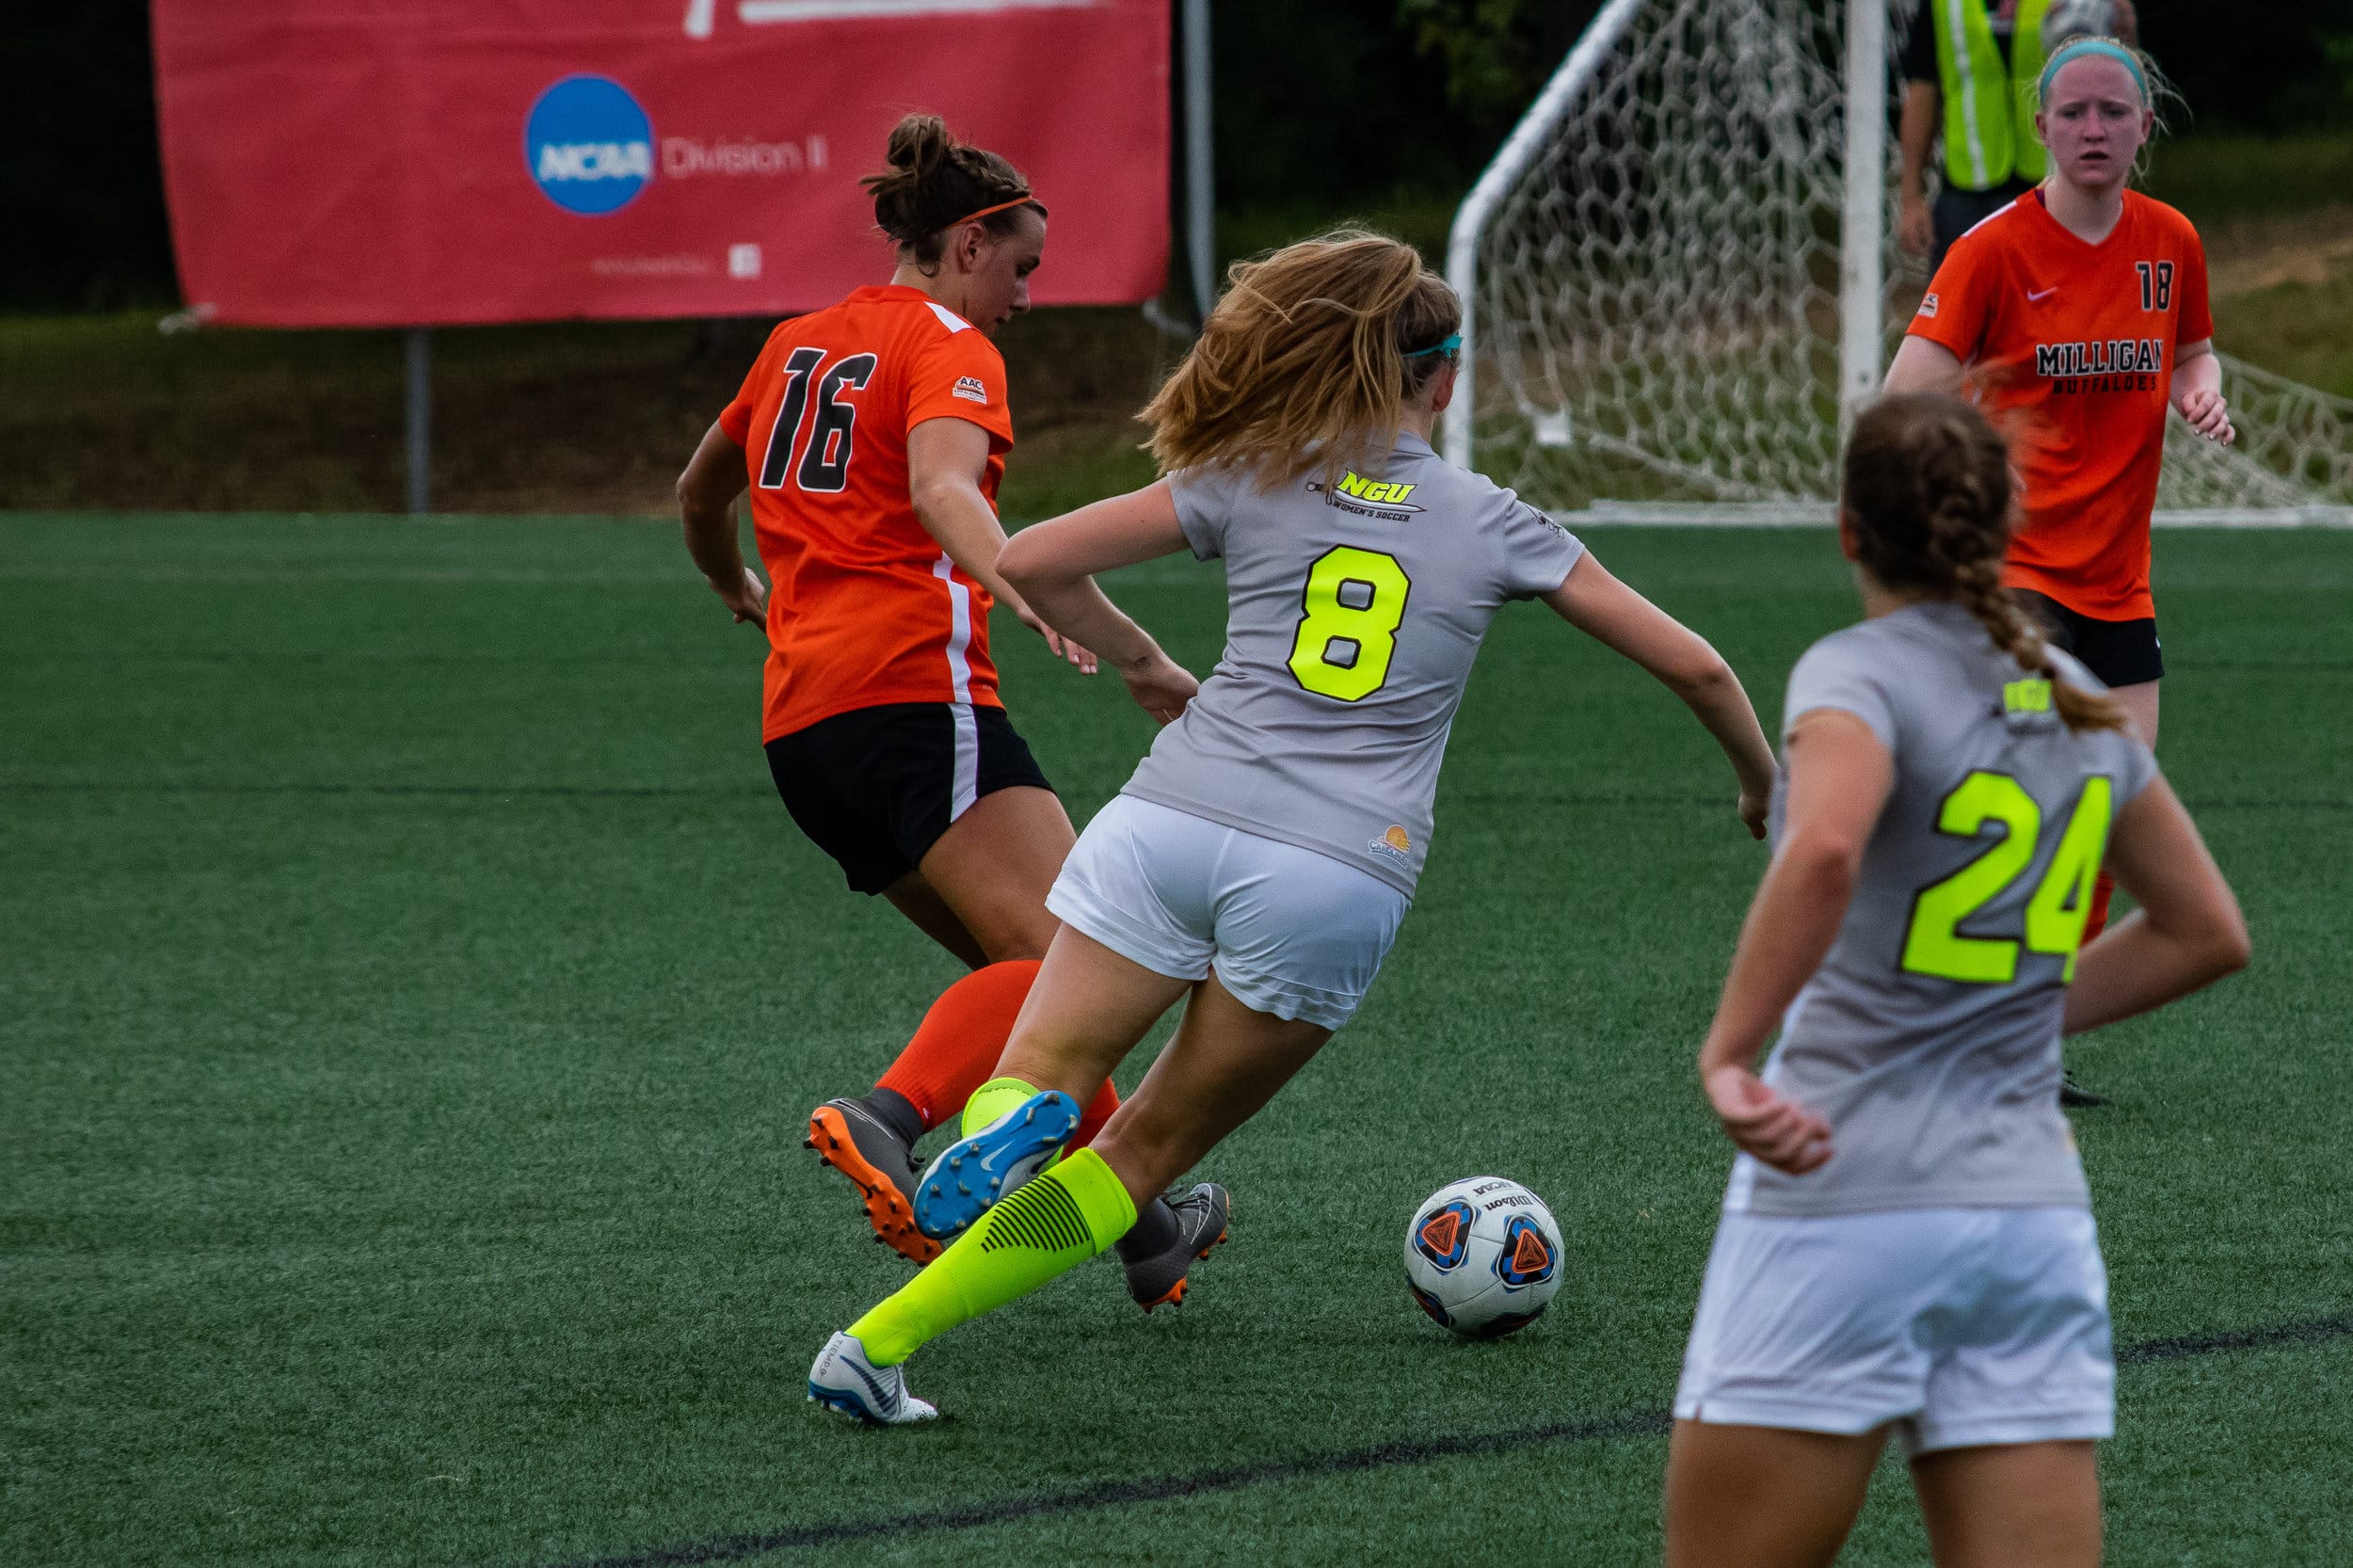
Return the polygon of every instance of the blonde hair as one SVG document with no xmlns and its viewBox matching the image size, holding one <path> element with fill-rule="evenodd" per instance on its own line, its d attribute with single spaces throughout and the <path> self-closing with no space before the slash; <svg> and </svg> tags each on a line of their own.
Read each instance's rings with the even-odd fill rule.
<svg viewBox="0 0 2353 1568">
<path fill-rule="evenodd" d="M 1250 472 L 1264 488 L 1320 465 L 1334 478 L 1346 467 L 1389 451 L 1405 404 L 1457 358 L 1445 342 L 1461 327 L 1462 304 L 1444 280 L 1425 268 L 1417 252 L 1393 237 L 1342 229 L 1235 265 L 1195 344 L 1138 417 L 1153 428 L 1148 447 L 1163 472 L 1222 464 Z"/>
<path fill-rule="evenodd" d="M 2068 683 L 2058 677 L 2041 629 L 2000 581 L 2014 509 L 2010 452 L 2003 438 L 1973 405 L 1941 393 L 1913 393 L 1883 397 L 1858 416 L 1845 455 L 1841 502 L 1855 539 L 1858 561 L 1881 585 L 1958 601 L 1979 621 L 1997 648 L 2052 683 L 2055 709 L 2071 731 L 2121 729 L 2126 716 L 2114 697 Z"/>
</svg>

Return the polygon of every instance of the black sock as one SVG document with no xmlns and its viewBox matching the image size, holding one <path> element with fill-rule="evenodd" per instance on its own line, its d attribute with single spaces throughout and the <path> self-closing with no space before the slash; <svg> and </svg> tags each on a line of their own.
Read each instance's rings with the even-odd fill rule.
<svg viewBox="0 0 2353 1568">
<path fill-rule="evenodd" d="M 1139 1211 L 1134 1224 L 1114 1245 L 1123 1261 L 1158 1255 L 1175 1243 L 1179 1234 L 1178 1223 L 1171 1207 L 1164 1198 L 1157 1197 Z"/>
<path fill-rule="evenodd" d="M 861 1098 L 861 1104 L 880 1121 L 902 1138 L 911 1149 L 924 1132 L 923 1119 L 910 1100 L 897 1091 L 885 1087 L 877 1086 Z"/>
</svg>

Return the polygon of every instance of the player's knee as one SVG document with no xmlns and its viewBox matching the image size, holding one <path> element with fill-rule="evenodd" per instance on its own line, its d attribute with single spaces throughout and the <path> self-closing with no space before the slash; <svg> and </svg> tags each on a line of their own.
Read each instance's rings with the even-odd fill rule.
<svg viewBox="0 0 2353 1568">
<path fill-rule="evenodd" d="M 1044 909 L 1042 903 L 1033 909 L 1004 911 L 1000 918 L 982 922 L 984 928 L 974 932 L 991 963 L 1043 960 L 1061 921 Z"/>
</svg>

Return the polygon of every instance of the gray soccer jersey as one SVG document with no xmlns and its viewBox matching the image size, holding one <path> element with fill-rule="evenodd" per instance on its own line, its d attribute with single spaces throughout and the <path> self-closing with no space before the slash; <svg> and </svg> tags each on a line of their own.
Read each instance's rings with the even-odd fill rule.
<svg viewBox="0 0 2353 1568">
<path fill-rule="evenodd" d="M 1894 756 L 1894 786 L 1865 854 L 1852 903 L 1827 957 L 1788 1011 L 1765 1079 L 1823 1114 L 1833 1128 L 1833 1159 L 1815 1172 L 1793 1177 L 1739 1156 L 1726 1207 L 1767 1214 L 1811 1215 L 1928 1208 L 2085 1207 L 2089 1198 L 2072 1134 L 2057 1104 L 2063 996 L 2110 821 L 2157 775 L 2153 757 L 2138 741 L 2116 732 L 2070 733 L 2051 708 L 2049 683 L 2023 673 L 1957 603 L 1914 604 L 1821 639 L 1799 662 L 1789 680 L 1784 728 L 1813 709 L 1839 709 L 1865 721 Z M 2070 658 L 2053 655 L 2071 682 L 2097 691 L 2099 683 Z M 1773 814 L 1777 841 L 1785 800 L 1777 788 Z"/>
<path fill-rule="evenodd" d="M 1339 859 L 1411 894 L 1428 852 L 1435 787 L 1447 737 L 1482 637 L 1500 604 L 1559 588 L 1583 551 L 1578 541 L 1510 491 L 1444 462 L 1421 439 L 1403 434 L 1376 473 L 1351 471 L 1334 484 L 1317 471 L 1267 490 L 1228 471 L 1185 471 L 1172 479 L 1178 519 L 1197 557 L 1225 559 L 1229 606 L 1226 648 L 1215 670 L 1179 720 L 1164 728 L 1124 792 Z"/>
</svg>

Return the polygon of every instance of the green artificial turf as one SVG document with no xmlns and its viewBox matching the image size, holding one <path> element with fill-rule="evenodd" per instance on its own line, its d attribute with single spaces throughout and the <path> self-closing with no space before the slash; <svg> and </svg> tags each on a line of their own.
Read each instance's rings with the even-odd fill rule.
<svg viewBox="0 0 2353 1568">
<path fill-rule="evenodd" d="M 1734 819 L 1729 777 L 1697 727 L 1642 677 L 1530 607 L 1502 616 L 1456 728 L 1428 876 L 1397 952 L 1356 1024 L 1204 1169 L 1234 1191 L 1236 1225 L 1180 1311 L 1139 1318 L 1106 1261 L 944 1339 L 915 1363 L 914 1384 L 950 1417 L 918 1432 L 853 1431 L 803 1402 L 805 1368 L 823 1338 L 904 1276 L 798 1139 L 812 1102 L 868 1083 L 956 968 L 793 833 L 757 753 L 758 633 L 727 623 L 663 525 L 615 521 L 23 516 L 0 520 L 0 1560 L 11 1564 L 472 1564 L 536 1568 L 924 1514 L 917 1523 L 759 1560 L 1231 1563 L 1653 1562 L 1667 1404 L 1729 1154 L 1694 1092 L 1689 1065 L 1763 855 Z M 2169 676 L 2162 753 L 2249 908 L 2257 962 L 2217 991 L 2073 1048 L 2080 1073 L 2119 1103 L 2077 1119 L 2109 1259 L 2120 1343 L 2266 1328 L 2353 1314 L 2352 1117 L 2344 1096 L 2353 700 L 2353 535 L 2170 534 L 2157 544 Z M 2114 1563 L 2342 1563 L 2353 1340 L 2326 1336 L 2126 1365 L 2107 1470 Z M 1843 568 L 1820 532 L 1604 532 L 1600 558 L 1717 640 L 1771 720 L 1793 656 L 1853 614 Z M 1568 1237 L 1568 1282 L 1548 1318 L 1502 1344 L 1453 1343 L 1406 1301 L 1398 1256 L 1405 1218 L 1426 1192 L 1472 1170 L 1517 1176 L 1548 1199 Z M 1150 733 L 1110 678 L 1080 679 L 1000 623 L 1010 705 L 1080 821 L 1117 789 Z M 1127 573 L 1113 591 L 1195 669 L 1215 658 L 1222 613 L 1216 571 L 1179 559 Z M 1892 1464 L 1846 1560 L 1917 1563 L 1921 1537 Z M 1093 1489 L 1095 1500 L 954 1528 L 956 1515 Z"/>
</svg>

